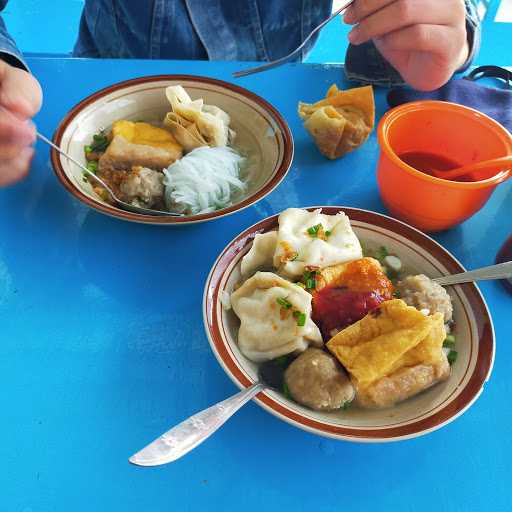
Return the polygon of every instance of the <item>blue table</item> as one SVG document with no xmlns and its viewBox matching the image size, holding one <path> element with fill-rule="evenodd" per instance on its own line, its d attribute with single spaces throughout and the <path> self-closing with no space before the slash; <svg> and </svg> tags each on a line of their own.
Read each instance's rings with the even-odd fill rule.
<svg viewBox="0 0 512 512">
<path fill-rule="evenodd" d="M 276 191 L 252 208 L 212 223 L 179 228 L 152 227 L 121 222 L 91 211 L 68 194 L 57 181 L 50 167 L 48 149 L 39 144 L 29 179 L 0 193 L 0 372 L 2 376 L 0 438 L 0 510 L 6 512 L 95 511 L 319 511 L 510 511 L 510 493 L 512 361 L 510 318 L 512 299 L 497 283 L 484 283 L 481 287 L 494 317 L 497 339 L 497 357 L 492 377 L 479 401 L 458 420 L 427 436 L 404 442 L 380 445 L 355 444 L 316 437 L 282 422 L 250 403 L 208 441 L 179 462 L 158 468 L 138 468 L 127 463 L 128 456 L 178 421 L 237 391 L 212 355 L 202 326 L 201 302 L 205 278 L 220 249 L 245 227 L 288 206 L 343 205 L 385 211 L 378 194 L 374 170 L 378 148 L 374 134 L 362 149 L 337 162 L 328 161 L 317 153 L 296 115 L 297 100 L 313 101 L 321 97 L 333 81 L 344 86 L 342 70 L 337 66 L 289 65 L 273 71 L 240 80 L 240 84 L 265 97 L 281 111 L 290 124 L 296 143 L 296 155 L 289 175 Z M 29 64 L 45 90 L 45 105 L 36 120 L 40 131 L 50 136 L 68 109 L 85 96 L 113 82 L 143 75 L 167 73 L 201 74 L 228 80 L 238 65 L 213 63 L 31 59 Z M 435 237 L 469 268 L 491 264 L 500 245 L 511 232 L 512 182 L 500 186 L 482 211 L 463 225 Z M 383 90 L 377 92 L 378 116 L 386 109 Z"/>
</svg>

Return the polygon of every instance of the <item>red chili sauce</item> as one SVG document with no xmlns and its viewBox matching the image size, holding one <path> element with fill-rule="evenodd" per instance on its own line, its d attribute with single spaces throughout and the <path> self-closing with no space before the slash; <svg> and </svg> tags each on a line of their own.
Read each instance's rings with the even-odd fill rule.
<svg viewBox="0 0 512 512">
<path fill-rule="evenodd" d="M 331 287 L 325 287 L 315 294 L 314 298 L 313 313 L 313 321 L 320 327 L 324 340 L 329 340 L 332 336 L 333 329 L 339 331 L 363 318 L 370 311 L 375 308 L 387 298 L 377 292 L 371 291 L 352 291 L 347 288 Z"/>
<path fill-rule="evenodd" d="M 363 258 L 349 263 L 343 266 L 341 272 L 331 276 L 328 283 L 321 279 L 317 280 L 318 285 L 313 297 L 313 320 L 319 327 L 325 342 L 331 338 L 333 330 L 339 331 L 363 318 L 366 314 L 384 301 L 392 298 L 394 288 L 391 282 L 376 263 L 369 258 Z"/>
<path fill-rule="evenodd" d="M 415 169 L 429 175 L 433 176 L 432 170 L 441 171 L 449 171 L 461 167 L 461 164 L 444 156 L 423 152 L 409 151 L 398 155 L 401 160 Z M 471 177 L 465 176 L 451 179 L 451 181 L 472 181 Z"/>
</svg>

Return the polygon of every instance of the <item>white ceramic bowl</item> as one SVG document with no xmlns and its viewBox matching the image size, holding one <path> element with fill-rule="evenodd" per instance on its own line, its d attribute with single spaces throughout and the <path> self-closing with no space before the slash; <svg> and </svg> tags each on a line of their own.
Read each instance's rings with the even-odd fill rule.
<svg viewBox="0 0 512 512">
<path fill-rule="evenodd" d="M 484 300 L 476 285 L 466 284 L 448 288 L 454 307 L 457 359 L 453 365 L 449 379 L 391 408 L 378 410 L 361 409 L 355 406 L 343 411 L 328 413 L 310 410 L 286 398 L 283 394 L 271 390 L 260 393 L 256 399 L 257 403 L 276 416 L 294 425 L 317 434 L 351 441 L 384 442 L 415 437 L 437 429 L 456 418 L 472 405 L 479 395 L 492 370 L 495 348 L 494 332 L 491 318 Z M 232 292 L 234 284 L 241 280 L 240 267 L 241 258 L 249 251 L 254 235 L 277 228 L 277 216 L 272 216 L 255 224 L 236 237 L 224 250 L 214 264 L 206 283 L 203 306 L 205 328 L 213 351 L 222 367 L 238 387 L 245 388 L 257 380 L 257 366 L 242 355 L 237 345 L 238 319 L 232 310 L 226 310 L 221 301 L 224 294 Z M 465 271 L 462 265 L 445 249 L 423 233 L 399 221 L 383 215 L 353 208 L 323 207 L 323 213 L 332 214 L 343 211 L 348 215 L 355 232 L 363 244 L 369 247 L 385 246 L 393 253 L 399 255 L 407 271 L 433 277 Z"/>
<path fill-rule="evenodd" d="M 211 220 L 237 211 L 257 202 L 273 190 L 282 180 L 290 167 L 293 156 L 293 139 L 287 123 L 275 108 L 262 98 L 245 89 L 226 82 L 205 77 L 182 75 L 165 75 L 144 77 L 122 82 L 103 89 L 88 97 L 72 108 L 57 128 L 53 139 L 54 143 L 79 161 L 85 163 L 84 146 L 90 143 L 93 134 L 103 128 L 108 129 L 116 120 L 123 119 L 161 122 L 170 106 L 165 94 L 165 88 L 170 85 L 182 85 L 193 99 L 202 98 L 209 104 L 215 105 L 226 111 L 231 117 L 231 126 L 238 134 L 234 145 L 249 155 L 250 175 L 247 192 L 228 207 L 211 213 L 182 217 L 147 216 L 126 211 L 108 204 L 95 194 L 89 182 L 84 182 L 81 169 L 54 150 L 50 151 L 52 164 L 58 178 L 68 191 L 89 206 L 103 213 L 129 221 L 158 224 L 183 224 Z"/>
</svg>

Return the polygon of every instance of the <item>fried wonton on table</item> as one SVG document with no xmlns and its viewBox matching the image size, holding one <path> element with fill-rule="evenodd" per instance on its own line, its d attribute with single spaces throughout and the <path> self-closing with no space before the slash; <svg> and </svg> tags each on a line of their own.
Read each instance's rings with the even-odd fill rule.
<svg viewBox="0 0 512 512">
<path fill-rule="evenodd" d="M 348 371 L 357 390 L 357 400 L 364 407 L 387 407 L 412 396 L 438 382 L 447 378 L 450 372 L 449 365 L 442 349 L 442 345 L 446 335 L 442 313 L 426 316 L 400 299 L 395 299 L 384 302 L 361 320 L 339 332 L 327 343 L 327 347 Z"/>
<path fill-rule="evenodd" d="M 304 121 L 304 126 L 311 136 L 322 154 L 331 159 L 336 159 L 357 148 L 365 142 L 374 127 L 375 119 L 375 106 L 372 86 L 367 86 L 340 91 L 334 83 L 327 92 L 326 98 L 313 104 L 299 102 L 298 111 L 300 118 Z"/>
</svg>

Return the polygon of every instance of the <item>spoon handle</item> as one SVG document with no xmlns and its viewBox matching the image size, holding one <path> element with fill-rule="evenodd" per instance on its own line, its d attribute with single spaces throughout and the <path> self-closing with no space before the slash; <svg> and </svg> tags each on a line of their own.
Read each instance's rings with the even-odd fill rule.
<svg viewBox="0 0 512 512">
<path fill-rule="evenodd" d="M 204 441 L 219 428 L 240 408 L 267 386 L 261 383 L 254 384 L 229 398 L 214 405 L 194 415 L 171 429 L 128 459 L 131 463 L 142 466 L 155 466 L 174 461 L 186 454 Z"/>
<path fill-rule="evenodd" d="M 113 192 L 107 184 L 94 173 L 81 163 L 73 157 L 64 151 L 46 137 L 38 132 L 36 132 L 36 136 L 41 140 L 47 144 L 58 152 L 63 156 L 72 162 L 80 168 L 104 187 L 114 200 L 118 201 Z"/>
<path fill-rule="evenodd" d="M 495 170 L 497 174 L 499 171 L 512 168 L 512 155 L 496 158 L 489 160 L 473 163 L 452 170 L 444 171 L 433 171 L 434 175 L 437 177 L 450 180 L 478 171 L 487 170 Z"/>
<path fill-rule="evenodd" d="M 439 284 L 444 286 L 470 282 L 480 280 L 488 280 L 512 278 L 512 261 L 502 263 L 485 267 L 471 271 L 470 271 L 432 279 Z"/>
</svg>

